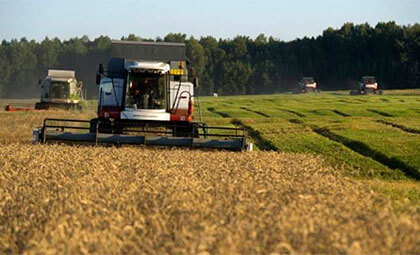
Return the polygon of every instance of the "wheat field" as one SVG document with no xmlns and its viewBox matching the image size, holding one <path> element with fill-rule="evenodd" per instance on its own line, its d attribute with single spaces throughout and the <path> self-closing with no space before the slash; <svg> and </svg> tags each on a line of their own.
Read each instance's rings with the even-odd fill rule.
<svg viewBox="0 0 420 255">
<path fill-rule="evenodd" d="M 407 208 L 403 211 L 397 211 L 388 197 L 369 188 L 368 184 L 343 176 L 341 171 L 325 164 L 322 158 L 311 154 L 260 151 L 237 153 L 231 152 L 129 147 L 113 148 L 86 146 L 47 145 L 31 145 L 30 129 L 41 123 L 45 116 L 74 118 L 79 112 L 56 112 L 15 113 L 0 113 L 0 254 L 245 254 L 306 254 L 310 253 L 349 254 L 415 254 L 420 252 L 420 217 L 417 206 Z M 93 113 L 83 113 L 86 119 Z"/>
<path fill-rule="evenodd" d="M 23 253 L 27 254 L 48 253 L 55 254 L 96 253 L 100 254 L 133 253 L 240 254 L 294 253 L 406 254 L 418 252 L 420 219 L 417 214 L 396 215 L 388 201 L 352 180 L 341 177 L 331 170 L 324 168 L 320 159 L 301 154 L 290 154 L 271 152 L 239 153 L 166 149 L 76 147 L 56 145 L 23 145 L 18 143 L 3 146 L 0 152 L 1 163 L 0 180 L 0 241 L 1 253 Z"/>
</svg>

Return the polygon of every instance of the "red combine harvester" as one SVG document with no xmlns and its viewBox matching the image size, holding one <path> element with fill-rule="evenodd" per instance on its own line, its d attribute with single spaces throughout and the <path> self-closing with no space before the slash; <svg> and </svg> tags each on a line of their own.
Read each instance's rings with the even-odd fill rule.
<svg viewBox="0 0 420 255">
<path fill-rule="evenodd" d="M 298 88 L 295 92 L 294 90 L 294 94 L 309 93 L 320 93 L 320 91 L 317 87 L 317 83 L 315 81 L 313 77 L 304 77 L 299 81 L 298 86 Z"/>
<path fill-rule="evenodd" d="M 234 150 L 246 150 L 253 146 L 246 142 L 244 129 L 229 127 L 210 127 L 203 123 L 194 121 L 194 101 L 195 97 L 194 90 L 198 85 L 198 80 L 193 69 L 188 69 L 185 53 L 185 43 L 165 43 L 112 41 L 111 55 L 106 72 L 101 64 L 95 80 L 99 86 L 97 119 L 85 120 L 45 119 L 42 127 L 34 130 L 34 142 L 50 142 L 112 144 L 124 144 L 166 146 L 175 146 L 199 148 L 212 148 Z"/>
<path fill-rule="evenodd" d="M 374 76 L 363 76 L 361 80 L 358 84 L 358 89 L 356 90 L 352 90 L 350 91 L 350 95 L 364 95 L 375 94 L 382 95 L 383 93 L 383 91 L 378 89 L 378 84 Z"/>
</svg>

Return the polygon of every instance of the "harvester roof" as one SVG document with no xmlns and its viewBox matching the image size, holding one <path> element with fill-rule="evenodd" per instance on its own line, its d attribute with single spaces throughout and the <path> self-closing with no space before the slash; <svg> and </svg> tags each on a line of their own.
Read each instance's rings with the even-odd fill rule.
<svg viewBox="0 0 420 255">
<path fill-rule="evenodd" d="M 49 70 L 48 71 L 48 76 L 51 80 L 62 81 L 67 81 L 70 79 L 75 78 L 75 71 L 71 70 L 55 70 L 51 69 Z"/>
<path fill-rule="evenodd" d="M 175 61 L 186 61 L 186 51 L 184 43 L 153 42 L 124 41 L 120 41 L 114 40 L 111 46 L 111 58 L 120 58 L 128 60 L 158 61 L 164 62 Z"/>
<path fill-rule="evenodd" d="M 109 77 L 125 77 L 127 64 L 137 61 L 146 62 L 155 62 L 170 63 L 178 66 L 180 62 L 184 62 L 184 67 L 186 60 L 186 48 L 184 43 L 153 42 L 125 41 L 121 41 L 113 40 L 111 47 L 111 57 L 108 63 Z"/>
<path fill-rule="evenodd" d="M 313 83 L 314 82 L 314 78 L 312 77 L 303 77 L 302 80 L 307 83 Z"/>
<path fill-rule="evenodd" d="M 376 82 L 376 80 L 374 76 L 363 76 L 362 79 L 362 81 L 370 83 L 372 83 Z"/>
</svg>

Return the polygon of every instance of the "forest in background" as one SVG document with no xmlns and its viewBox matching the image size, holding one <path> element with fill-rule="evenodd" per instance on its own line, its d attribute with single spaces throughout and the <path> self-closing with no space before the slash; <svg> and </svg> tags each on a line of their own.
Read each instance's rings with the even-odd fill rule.
<svg viewBox="0 0 420 255">
<path fill-rule="evenodd" d="M 237 36 L 232 39 L 217 39 L 211 36 L 202 37 L 198 39 L 181 33 L 171 33 L 162 38 L 148 39 L 131 34 L 119 39 L 126 40 L 185 42 L 187 47 L 187 56 L 192 66 L 196 69 L 200 79 L 199 95 L 209 95 L 214 92 L 224 95 L 266 94 L 290 91 L 296 88 L 298 80 L 303 76 L 314 76 L 321 90 L 353 89 L 362 75 L 375 75 L 381 89 L 420 88 L 420 24 L 401 26 L 393 22 L 379 23 L 373 27 L 366 23 L 357 25 L 348 22 L 338 29 L 329 28 L 323 31 L 322 35 L 285 42 L 262 34 L 253 39 L 247 36 Z M 39 98 L 40 91 L 38 80 L 46 76 L 48 69 L 70 69 L 76 71 L 77 79 L 83 82 L 89 98 L 96 98 L 97 91 L 95 76 L 99 63 L 106 64 L 110 53 L 111 38 L 103 35 L 91 41 L 87 36 L 62 41 L 57 38 L 46 38 L 40 42 L 23 38 L 19 40 L 2 41 L 0 47 L 0 98 Z"/>
</svg>

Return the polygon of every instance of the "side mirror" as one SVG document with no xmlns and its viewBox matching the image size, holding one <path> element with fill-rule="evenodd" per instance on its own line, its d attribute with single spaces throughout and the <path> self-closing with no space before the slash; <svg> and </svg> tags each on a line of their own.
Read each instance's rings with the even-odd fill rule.
<svg viewBox="0 0 420 255">
<path fill-rule="evenodd" d="M 196 72 L 194 68 L 189 68 L 188 71 L 188 79 L 192 84 L 193 82 L 193 84 L 196 89 L 199 85 L 199 82 Z"/>
<path fill-rule="evenodd" d="M 199 86 L 199 80 L 196 76 L 194 79 L 193 77 L 193 82 L 194 88 L 198 88 Z"/>
<path fill-rule="evenodd" d="M 189 68 L 188 71 L 188 75 L 190 79 L 193 78 L 197 77 L 197 76 L 196 72 L 194 68 Z"/>
<path fill-rule="evenodd" d="M 99 85 L 100 83 L 101 78 L 101 74 L 97 73 L 96 76 L 96 84 Z"/>
<path fill-rule="evenodd" d="M 102 64 L 100 64 L 99 67 L 99 74 L 103 74 L 104 73 L 104 69 Z"/>
</svg>

